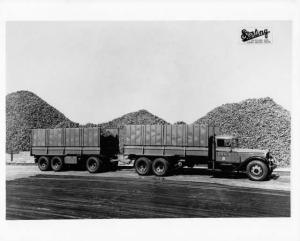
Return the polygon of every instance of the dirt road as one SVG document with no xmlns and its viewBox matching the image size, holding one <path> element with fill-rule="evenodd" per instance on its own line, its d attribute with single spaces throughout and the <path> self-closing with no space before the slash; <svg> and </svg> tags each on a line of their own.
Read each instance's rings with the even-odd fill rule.
<svg viewBox="0 0 300 241">
<path fill-rule="evenodd" d="M 86 170 L 70 169 L 60 172 L 42 172 L 34 165 L 6 165 L 6 180 L 13 180 L 19 178 L 33 176 L 38 174 L 57 175 L 66 175 L 104 177 L 113 177 L 118 178 L 123 177 L 139 179 L 152 179 L 157 180 L 159 179 L 177 181 L 200 182 L 221 184 L 240 187 L 259 188 L 266 189 L 281 190 L 290 191 L 290 177 L 289 172 L 279 172 L 275 171 L 274 174 L 270 180 L 261 182 L 257 182 L 251 181 L 243 174 L 239 175 L 221 174 L 214 176 L 209 172 L 205 169 L 201 168 L 185 168 L 182 170 L 176 172 L 169 176 L 161 178 L 154 176 L 150 176 L 144 177 L 137 175 L 133 168 L 129 166 L 125 166 L 119 167 L 119 170 L 114 172 L 108 172 L 92 174 L 88 173 Z"/>
<path fill-rule="evenodd" d="M 66 219 L 89 218 L 172 218 L 195 217 L 286 217 L 290 215 L 290 191 L 276 189 L 245 187 L 229 185 L 226 181 L 231 182 L 252 182 L 242 177 L 235 179 L 226 177 L 212 178 L 208 175 L 203 174 L 199 182 L 199 176 L 192 173 L 178 174 L 172 177 L 165 178 L 147 177 L 138 177 L 132 169 L 125 169 L 117 172 L 92 175 L 82 171 L 68 171 L 59 173 L 47 172 L 42 173 L 37 170 L 23 173 L 20 170 L 28 170 L 28 167 L 7 167 L 7 180 L 6 184 L 7 196 L 6 215 L 7 219 Z M 13 176 L 12 172 L 19 169 L 19 173 Z M 281 176 L 273 181 L 279 182 Z M 205 177 L 208 180 L 218 180 L 216 181 L 205 181 Z M 222 181 L 223 184 L 217 183 Z"/>
</svg>

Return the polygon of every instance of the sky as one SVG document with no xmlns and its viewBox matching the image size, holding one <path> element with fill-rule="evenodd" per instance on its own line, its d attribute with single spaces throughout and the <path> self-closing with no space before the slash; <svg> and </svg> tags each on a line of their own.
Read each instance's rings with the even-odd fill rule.
<svg viewBox="0 0 300 241">
<path fill-rule="evenodd" d="M 63 113 L 71 120 L 83 124 L 90 122 L 99 123 L 111 120 L 129 112 L 145 109 L 169 122 L 184 121 L 191 124 L 217 106 L 227 103 L 237 102 L 250 98 L 270 97 L 285 108 L 291 111 L 291 88 L 292 68 L 291 23 L 287 21 L 171 21 L 167 22 L 151 21 L 121 21 L 105 22 L 7 22 L 6 27 L 6 92 L 10 93 L 19 90 L 28 90 L 33 92 Z M 246 44 L 241 42 L 241 29 L 270 29 L 271 43 L 265 44 Z"/>
</svg>

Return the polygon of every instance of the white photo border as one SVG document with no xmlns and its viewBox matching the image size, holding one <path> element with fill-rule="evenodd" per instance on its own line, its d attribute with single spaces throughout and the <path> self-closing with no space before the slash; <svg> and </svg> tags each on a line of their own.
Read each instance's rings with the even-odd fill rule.
<svg viewBox="0 0 300 241">
<path fill-rule="evenodd" d="M 0 228 L 0 240 L 66 240 L 90 240 L 94 239 L 121 240 L 127 239 L 136 240 L 159 240 L 163 239 L 182 240 L 191 239 L 228 240 L 232 241 L 249 240 L 300 240 L 300 214 L 299 203 L 300 184 L 299 125 L 300 121 L 299 114 L 299 65 L 299 33 L 300 29 L 299 18 L 299 1 L 205 1 L 198 2 L 194 1 L 164 1 L 160 2 L 156 1 L 151 2 L 145 1 L 105 1 L 101 2 L 93 1 L 88 3 L 83 1 L 66 1 L 62 2 L 45 1 L 13 1 L 0 3 L 0 49 L 1 103 L 0 107 L 1 113 L 0 121 L 1 125 L 1 155 L 2 159 L 0 171 L 1 175 Z M 5 221 L 5 97 L 6 93 L 5 89 L 5 25 L 7 21 L 108 21 L 118 21 L 140 20 L 144 21 L 163 20 L 167 21 L 178 20 L 196 20 L 200 21 L 213 20 L 287 20 L 292 21 L 293 29 L 293 70 L 292 93 L 292 133 L 291 218 L 204 218 L 182 219 L 131 219 L 63 220 L 31 221 Z"/>
</svg>

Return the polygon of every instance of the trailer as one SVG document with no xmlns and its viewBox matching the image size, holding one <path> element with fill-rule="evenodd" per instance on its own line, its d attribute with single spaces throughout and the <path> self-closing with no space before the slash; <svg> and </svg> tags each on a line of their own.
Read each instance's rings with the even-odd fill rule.
<svg viewBox="0 0 300 241">
<path fill-rule="evenodd" d="M 91 173 L 107 170 L 115 169 L 117 165 L 116 155 L 118 152 L 119 147 L 118 140 L 118 133 L 112 129 L 104 132 L 99 128 L 58 128 L 54 129 L 33 129 L 31 133 L 31 148 L 30 153 L 34 158 L 40 170 L 45 171 L 49 170 L 60 171 L 67 165 L 81 164 L 85 165 L 87 170 Z"/>
<path fill-rule="evenodd" d="M 236 137 L 227 135 L 219 135 L 219 127 L 204 125 L 129 125 L 125 127 L 125 141 L 123 149 L 124 155 L 133 160 L 136 171 L 139 175 L 148 175 L 152 173 L 158 176 L 164 176 L 170 173 L 172 170 L 186 166 L 191 167 L 198 164 L 205 164 L 209 170 L 214 171 L 246 172 L 250 179 L 258 181 L 265 180 L 272 172 L 276 166 L 269 150 L 249 149 L 243 149 L 238 147 L 238 140 Z"/>
</svg>

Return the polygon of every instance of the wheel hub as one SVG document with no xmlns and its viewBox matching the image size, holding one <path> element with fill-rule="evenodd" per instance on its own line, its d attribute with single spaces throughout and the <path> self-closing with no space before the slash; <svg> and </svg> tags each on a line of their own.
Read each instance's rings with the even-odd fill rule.
<svg viewBox="0 0 300 241">
<path fill-rule="evenodd" d="M 96 163 L 95 162 L 91 162 L 90 164 L 90 168 L 93 169 L 97 168 L 96 167 Z"/>
<path fill-rule="evenodd" d="M 57 159 L 54 163 L 54 166 L 56 169 L 59 168 L 59 167 L 61 164 L 62 163 L 58 160 Z"/>
<path fill-rule="evenodd" d="M 261 166 L 257 165 L 255 165 L 251 168 L 251 172 L 255 175 L 258 176 L 262 174 L 263 170 L 262 170 Z"/>
<path fill-rule="evenodd" d="M 164 170 L 164 166 L 162 165 L 157 165 L 156 167 L 156 171 L 159 173 L 163 172 Z"/>
<path fill-rule="evenodd" d="M 139 169 L 141 172 L 145 172 L 146 170 L 146 165 L 144 163 L 140 163 L 139 168 Z"/>
</svg>

